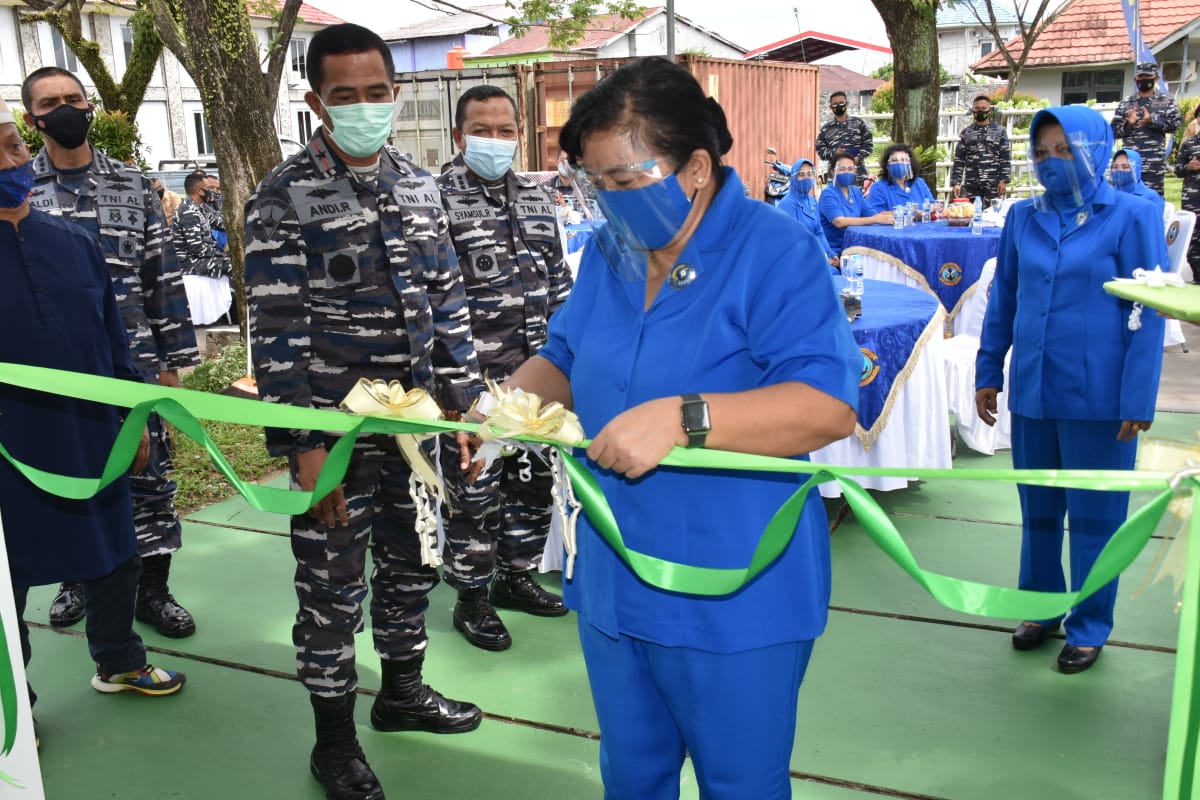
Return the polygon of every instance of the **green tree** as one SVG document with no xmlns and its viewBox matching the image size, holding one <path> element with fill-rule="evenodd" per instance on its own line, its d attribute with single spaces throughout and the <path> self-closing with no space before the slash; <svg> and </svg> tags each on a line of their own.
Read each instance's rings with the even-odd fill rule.
<svg viewBox="0 0 1200 800">
<path fill-rule="evenodd" d="M 895 68 L 893 63 L 889 62 L 871 72 L 869 76 L 878 80 L 889 81 L 893 80 Z M 951 84 L 956 82 L 955 77 L 947 70 L 939 65 L 939 80 L 940 84 Z"/>
<path fill-rule="evenodd" d="M 945 0 L 947 7 L 965 5 L 978 22 L 989 32 L 1008 68 L 1008 79 L 1004 99 L 1011 99 L 1017 88 L 1018 82 L 1035 42 L 1048 25 L 1052 23 L 1069 3 L 1062 3 L 1057 0 L 1037 0 L 1037 7 L 1030 13 L 1031 0 L 1007 0 L 1006 5 L 1010 5 L 1017 14 L 1018 35 L 1009 40 L 1001 35 L 995 11 L 995 0 L 983 0 L 983 11 L 979 7 L 979 0 Z M 1058 7 L 1052 10 L 1051 3 L 1057 3 Z"/>
<path fill-rule="evenodd" d="M 83 10 L 86 0 L 21 0 L 31 10 L 21 13 L 21 22 L 27 24 L 43 20 L 59 32 L 68 48 L 72 51 L 93 81 L 102 106 L 110 112 L 123 112 L 131 120 L 135 118 L 162 50 L 162 43 L 154 29 L 153 21 L 143 8 L 135 8 L 130 19 L 133 36 L 133 47 L 121 81 L 116 81 L 101 55 L 99 43 L 86 38 L 83 33 Z M 104 13 L 105 5 L 98 3 L 95 8 L 96 13 Z"/>
<path fill-rule="evenodd" d="M 610 14 L 633 20 L 646 10 L 633 0 L 608 0 L 603 3 L 586 0 L 506 0 L 506 5 L 518 13 L 503 21 L 511 28 L 512 35 L 517 37 L 524 36 L 533 25 L 543 26 L 548 30 L 550 48 L 565 49 L 583 38 L 592 19 L 599 15 Z"/>
<path fill-rule="evenodd" d="M 894 106 L 891 139 L 912 145 L 931 148 L 937 145 L 939 100 L 939 68 L 936 26 L 936 14 L 940 0 L 871 0 L 884 23 L 894 56 Z"/>
</svg>

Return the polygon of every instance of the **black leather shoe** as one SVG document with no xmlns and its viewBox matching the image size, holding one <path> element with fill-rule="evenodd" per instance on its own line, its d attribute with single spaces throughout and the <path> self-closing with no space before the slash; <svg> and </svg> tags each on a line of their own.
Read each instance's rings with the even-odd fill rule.
<svg viewBox="0 0 1200 800">
<path fill-rule="evenodd" d="M 75 624 L 85 617 L 83 590 L 81 583 L 62 583 L 50 607 L 49 615 L 50 623 L 53 627 L 67 627 Z"/>
<path fill-rule="evenodd" d="M 1042 645 L 1051 633 L 1057 632 L 1061 623 L 1050 626 L 1041 625 L 1034 623 L 1022 622 L 1016 629 L 1012 635 L 1012 646 L 1018 650 L 1032 650 Z"/>
<path fill-rule="evenodd" d="M 370 716 L 372 728 L 383 732 L 414 731 L 448 734 L 468 732 L 477 729 L 483 720 L 483 712 L 474 704 L 446 698 L 423 682 L 421 674 L 421 658 L 410 662 L 381 661 L 382 680 L 380 692 L 373 705 Z"/>
<path fill-rule="evenodd" d="M 512 638 L 488 598 L 488 590 L 485 586 L 473 589 L 459 590 L 458 600 L 453 613 L 453 624 L 472 645 L 490 651 L 502 651 L 512 646 Z"/>
<path fill-rule="evenodd" d="M 351 752 L 338 749 L 314 748 L 310 760 L 310 771 L 324 789 L 327 800 L 385 800 L 385 796 L 376 776 L 366 761 L 361 749 Z"/>
<path fill-rule="evenodd" d="M 171 594 L 145 596 L 139 593 L 135 610 L 135 616 L 138 621 L 152 624 L 158 633 L 169 638 L 183 638 L 191 635 L 195 632 L 196 626 L 193 617 L 187 610 L 177 603 Z"/>
<path fill-rule="evenodd" d="M 1057 659 L 1060 672 L 1067 674 L 1079 673 L 1088 669 L 1095 663 L 1100 654 L 1102 647 L 1084 649 L 1073 645 L 1068 644 L 1062 650 Z"/>
<path fill-rule="evenodd" d="M 511 573 L 499 572 L 493 581 L 491 589 L 491 602 L 494 607 L 516 609 L 536 616 L 551 617 L 559 617 L 567 614 L 568 610 L 563 604 L 561 596 L 548 591 L 540 586 L 529 571 Z"/>
</svg>

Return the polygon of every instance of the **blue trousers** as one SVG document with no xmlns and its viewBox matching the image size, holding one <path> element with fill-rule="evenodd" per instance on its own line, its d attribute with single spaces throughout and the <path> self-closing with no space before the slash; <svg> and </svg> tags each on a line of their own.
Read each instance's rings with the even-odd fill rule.
<svg viewBox="0 0 1200 800">
<path fill-rule="evenodd" d="M 703 800 L 790 800 L 789 760 L 794 740 L 798 692 L 812 651 L 813 641 L 786 643 L 734 654 L 717 654 L 679 647 L 668 647 L 624 636 L 613 639 L 594 628 L 581 615 L 578 627 L 601 732 L 600 763 L 606 800 L 678 800 L 680 791 L 680 773 L 686 752 L 691 755 Z"/>
<path fill-rule="evenodd" d="M 1100 552 L 1127 517 L 1129 492 L 1108 492 L 1018 485 L 1023 518 L 1023 532 L 1019 584 L 1021 589 L 1055 592 L 1066 591 L 1062 560 L 1064 515 L 1069 519 L 1070 533 L 1069 539 L 1071 590 L 1079 590 Z M 1064 468 L 1133 469 L 1137 443 L 1116 441 L 1120 421 L 1039 420 L 1012 415 L 1012 450 L 1014 468 Z M 1118 583 L 1116 579 L 1071 610 L 1065 624 L 1067 643 L 1077 646 L 1096 647 L 1105 645 L 1112 628 Z M 1053 626 L 1059 619 L 1039 621 Z"/>
</svg>

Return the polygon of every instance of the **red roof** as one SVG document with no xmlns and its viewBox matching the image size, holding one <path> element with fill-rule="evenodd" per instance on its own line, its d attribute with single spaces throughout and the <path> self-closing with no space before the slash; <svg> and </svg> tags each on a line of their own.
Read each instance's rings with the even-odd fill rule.
<svg viewBox="0 0 1200 800">
<path fill-rule="evenodd" d="M 1120 0 L 1073 0 L 1037 39 L 1025 67 L 1040 67 L 1132 62 L 1133 58 Z M 1200 18 L 1200 7 L 1195 0 L 1140 0 L 1140 18 L 1144 40 L 1153 49 L 1161 42 Z M 1008 70 L 1001 52 L 997 50 L 973 64 L 970 69 L 979 72 L 1001 72 Z M 1010 42 L 1010 53 L 1016 57 L 1023 50 L 1019 35 Z"/>
<path fill-rule="evenodd" d="M 302 3 L 298 12 L 297 23 L 302 22 L 315 25 L 328 26 L 344 23 L 344 20 L 306 3 Z M 250 16 L 256 18 L 270 18 L 271 15 L 255 11 L 255 5 L 250 4 Z M 272 0 L 277 9 L 283 6 L 282 0 Z"/>
<path fill-rule="evenodd" d="M 661 6 L 642 9 L 642 13 L 631 20 L 617 15 L 604 15 L 593 18 L 588 24 L 582 39 L 568 48 L 570 51 L 596 49 L 631 30 L 647 18 L 663 10 Z M 541 25 L 533 25 L 525 36 L 509 38 L 481 53 L 476 57 L 524 54 L 549 51 L 558 52 L 561 48 L 552 48 L 549 43 L 549 29 Z"/>
<path fill-rule="evenodd" d="M 806 31 L 758 48 L 745 53 L 744 59 L 762 59 L 792 61 L 807 63 L 847 50 L 870 50 L 891 55 L 891 48 L 816 31 Z"/>
</svg>

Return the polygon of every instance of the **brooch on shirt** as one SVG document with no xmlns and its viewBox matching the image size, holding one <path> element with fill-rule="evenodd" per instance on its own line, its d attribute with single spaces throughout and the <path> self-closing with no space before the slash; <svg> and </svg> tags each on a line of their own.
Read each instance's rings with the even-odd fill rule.
<svg viewBox="0 0 1200 800">
<path fill-rule="evenodd" d="M 695 268 L 690 265 L 683 263 L 679 263 L 672 268 L 669 274 L 669 285 L 676 290 L 681 289 L 691 284 L 695 279 L 697 275 Z"/>
<path fill-rule="evenodd" d="M 1080 211 L 1077 215 L 1075 220 L 1077 225 L 1081 226 L 1086 223 L 1089 214 L 1085 211 Z"/>
</svg>

